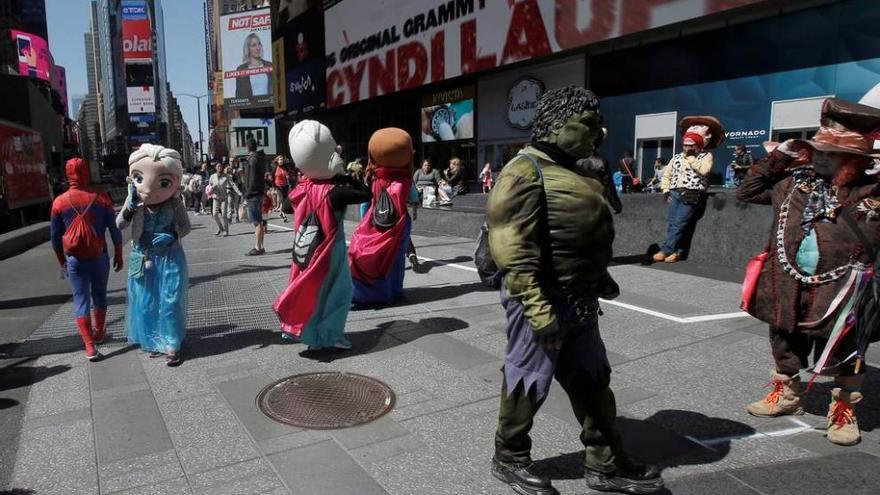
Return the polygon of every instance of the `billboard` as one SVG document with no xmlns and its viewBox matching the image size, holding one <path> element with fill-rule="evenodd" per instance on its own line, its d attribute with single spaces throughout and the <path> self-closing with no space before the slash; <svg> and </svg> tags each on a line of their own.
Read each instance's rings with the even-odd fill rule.
<svg viewBox="0 0 880 495">
<path fill-rule="evenodd" d="M 221 16 L 221 34 L 223 81 L 223 92 L 226 106 L 231 109 L 273 107 L 272 88 L 272 62 L 270 8 L 264 8 Z"/>
<path fill-rule="evenodd" d="M 0 184 L 0 189 L 10 209 L 51 201 L 51 197 L 46 170 L 46 163 L 43 142 L 39 132 L 0 121 Z"/>
<path fill-rule="evenodd" d="M 442 141 L 467 140 L 474 139 L 474 106 L 475 86 L 469 86 L 439 92 L 423 97 L 421 112 L 421 137 L 423 143 L 428 143 Z"/>
<path fill-rule="evenodd" d="M 290 20 L 283 28 L 283 37 L 285 45 L 284 55 L 286 110 L 288 115 L 293 116 L 325 106 L 326 95 L 325 72 L 326 62 L 324 46 L 323 14 L 320 8 L 313 8 Z"/>
<path fill-rule="evenodd" d="M 154 142 L 158 140 L 156 125 L 156 118 L 155 114 L 129 114 L 129 140 L 141 143 L 150 142 Z"/>
<path fill-rule="evenodd" d="M 152 28 L 147 13 L 147 8 L 145 0 L 122 0 L 122 37 L 123 57 L 124 61 L 135 60 L 151 60 L 153 56 Z"/>
<path fill-rule="evenodd" d="M 45 39 L 39 36 L 29 33 L 11 29 L 10 32 L 13 43 L 15 43 L 18 62 L 18 73 L 23 76 L 40 79 L 47 81 L 51 81 L 51 58 L 47 43 Z"/>
<path fill-rule="evenodd" d="M 152 63 L 128 63 L 125 65 L 126 77 L 126 90 L 128 110 L 129 113 L 155 113 L 156 109 L 155 98 L 154 76 Z"/>
<path fill-rule="evenodd" d="M 66 69 L 62 66 L 54 65 L 52 69 L 51 87 L 58 92 L 61 103 L 63 107 L 63 115 L 68 118 L 68 96 L 66 76 Z"/>
<path fill-rule="evenodd" d="M 375 0 L 371 2 L 341 2 L 325 10 L 325 30 L 327 61 L 327 107 L 333 107 L 546 55 L 612 38 L 715 13 L 730 8 L 756 3 L 761 0 L 692 0 L 685 2 L 672 2 L 665 0 L 543 0 L 501 1 L 460 0 L 445 2 L 432 0 Z"/>
<path fill-rule="evenodd" d="M 242 118 L 231 120 L 230 129 L 230 156 L 241 156 L 247 154 L 246 143 L 248 139 L 252 137 L 256 140 L 258 148 L 268 155 L 272 155 L 276 153 L 275 139 L 275 122 L 271 119 L 259 119 Z"/>
</svg>

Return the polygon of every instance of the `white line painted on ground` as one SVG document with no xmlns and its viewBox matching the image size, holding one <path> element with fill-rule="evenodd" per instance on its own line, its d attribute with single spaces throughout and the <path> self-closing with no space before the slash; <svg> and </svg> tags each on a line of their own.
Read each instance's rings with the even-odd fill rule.
<svg viewBox="0 0 880 495">
<path fill-rule="evenodd" d="M 812 427 L 800 421 L 796 421 L 799 426 L 778 430 L 766 432 L 755 432 L 750 434 L 734 435 L 723 437 L 708 439 L 701 439 L 690 436 L 685 436 L 685 438 L 692 442 L 714 451 L 718 451 L 714 447 L 720 445 L 728 444 L 735 441 L 741 441 L 755 439 L 778 438 L 792 436 L 811 429 Z"/>
<path fill-rule="evenodd" d="M 688 317 L 681 317 L 619 301 L 601 299 L 601 303 L 619 307 L 674 322 L 683 324 L 687 324 L 749 317 L 750 315 L 744 312 L 725 313 L 704 315 Z M 475 273 L 479 272 L 476 268 L 455 263 L 444 263 L 443 261 L 423 256 L 418 256 L 418 260 L 429 262 L 435 262 L 445 266 Z M 270 226 L 281 229 L 291 231 L 295 229 L 274 224 L 269 224 Z"/>
</svg>

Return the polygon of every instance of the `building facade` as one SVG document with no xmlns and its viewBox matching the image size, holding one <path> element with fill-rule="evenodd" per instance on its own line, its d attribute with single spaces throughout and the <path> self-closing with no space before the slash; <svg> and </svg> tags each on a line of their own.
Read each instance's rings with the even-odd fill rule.
<svg viewBox="0 0 880 495">
<path fill-rule="evenodd" d="M 511 2 L 380 0 L 369 5 L 352 0 L 316 2 L 273 2 L 273 37 L 287 65 L 274 73 L 286 99 L 275 111 L 279 137 L 298 119 L 310 117 L 325 121 L 346 149 L 346 159 L 364 155 L 371 130 L 391 125 L 406 129 L 415 139 L 418 157 L 429 158 L 443 169 L 451 157 L 461 157 L 474 176 L 486 161 L 498 168 L 529 140 L 535 105 L 545 91 L 568 84 L 581 84 L 598 94 L 609 134 L 600 151 L 614 164 L 627 149 L 635 152 L 638 176 L 649 179 L 656 158 L 669 159 L 678 145 L 677 121 L 689 114 L 716 114 L 728 130 L 725 143 L 716 153 L 713 183 L 721 183 L 735 145 L 744 144 L 757 156 L 763 155 L 762 141 L 810 136 L 817 126 L 821 99 L 831 95 L 880 106 L 880 5 L 870 0 L 694 0 L 689 2 L 592 0 L 525 0 Z M 319 91 L 309 91 L 315 86 L 322 88 L 321 104 L 310 103 Z M 317 52 L 324 64 L 307 63 Z M 319 24 L 322 36 L 313 34 Z"/>
</svg>

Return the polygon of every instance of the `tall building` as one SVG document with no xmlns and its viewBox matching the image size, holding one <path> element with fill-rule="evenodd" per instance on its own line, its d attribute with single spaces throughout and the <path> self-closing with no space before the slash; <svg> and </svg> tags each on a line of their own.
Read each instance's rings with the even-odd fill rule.
<svg viewBox="0 0 880 495">
<path fill-rule="evenodd" d="M 86 65 L 88 92 L 83 99 L 80 107 L 76 109 L 76 117 L 78 124 L 80 144 L 80 152 L 82 156 L 88 158 L 93 167 L 98 167 L 102 153 L 98 146 L 102 136 L 99 119 L 98 93 L 98 64 L 96 58 L 98 54 L 95 49 L 95 40 L 94 31 L 84 32 L 84 42 L 86 58 Z M 96 170 L 92 170 L 94 177 Z"/>
</svg>

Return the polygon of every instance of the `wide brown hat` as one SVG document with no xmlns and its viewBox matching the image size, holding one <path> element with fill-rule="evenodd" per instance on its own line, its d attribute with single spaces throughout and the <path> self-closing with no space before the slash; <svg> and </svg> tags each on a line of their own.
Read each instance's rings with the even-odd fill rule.
<svg viewBox="0 0 880 495">
<path fill-rule="evenodd" d="M 725 133 L 724 127 L 718 119 L 712 116 L 685 116 L 679 123 L 680 134 L 684 135 L 688 128 L 695 125 L 704 125 L 708 127 L 711 137 L 707 143 L 705 143 L 704 149 L 711 149 L 716 147 L 723 142 Z"/>
<path fill-rule="evenodd" d="M 876 153 L 873 147 L 875 140 L 880 139 L 880 109 L 865 105 L 851 102 L 837 98 L 827 98 L 823 103 L 820 121 L 820 128 L 810 140 L 795 140 L 794 142 L 806 145 L 821 152 L 829 152 L 844 153 L 877 159 L 880 155 Z"/>
<path fill-rule="evenodd" d="M 374 132 L 369 141 L 368 148 L 369 160 L 378 167 L 387 168 L 410 168 L 413 160 L 413 152 L 412 139 L 406 131 L 398 128 L 383 128 Z"/>
</svg>

